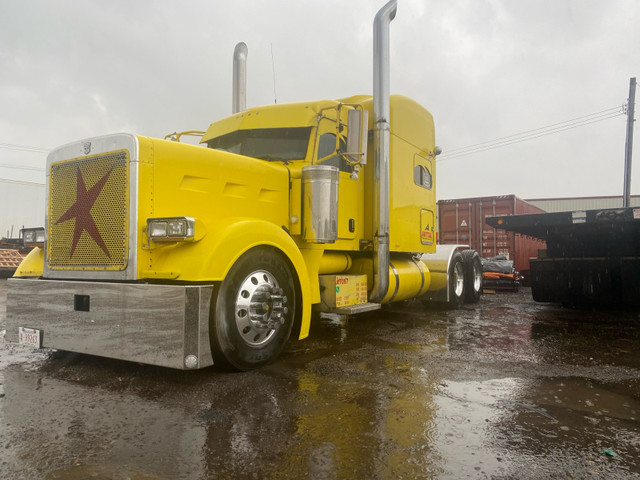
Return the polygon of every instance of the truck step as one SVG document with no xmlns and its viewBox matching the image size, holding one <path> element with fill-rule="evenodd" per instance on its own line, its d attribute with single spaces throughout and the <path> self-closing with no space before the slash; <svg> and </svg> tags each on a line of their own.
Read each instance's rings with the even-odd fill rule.
<svg viewBox="0 0 640 480">
<path fill-rule="evenodd" d="M 335 308 L 332 313 L 343 315 L 353 315 L 370 311 L 380 310 L 382 304 L 369 302 L 367 303 L 357 304 Z"/>
</svg>

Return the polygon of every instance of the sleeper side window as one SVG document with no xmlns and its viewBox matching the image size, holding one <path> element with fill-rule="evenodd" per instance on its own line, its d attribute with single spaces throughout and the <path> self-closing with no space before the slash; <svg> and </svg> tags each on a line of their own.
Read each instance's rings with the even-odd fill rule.
<svg viewBox="0 0 640 480">
<path fill-rule="evenodd" d="M 428 169 L 424 165 L 417 164 L 414 168 L 414 180 L 415 184 L 424 188 L 431 190 L 432 188 L 432 175 Z"/>
</svg>

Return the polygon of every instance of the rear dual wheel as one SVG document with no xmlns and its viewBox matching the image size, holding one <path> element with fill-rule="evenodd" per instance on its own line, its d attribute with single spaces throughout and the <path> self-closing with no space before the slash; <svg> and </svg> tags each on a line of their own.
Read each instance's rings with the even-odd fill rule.
<svg viewBox="0 0 640 480">
<path fill-rule="evenodd" d="M 452 257 L 449 264 L 448 276 L 449 286 L 449 291 L 448 306 L 452 308 L 457 308 L 464 302 L 465 292 L 465 279 L 463 259 L 461 253 L 455 252 Z"/>
<path fill-rule="evenodd" d="M 477 303 L 480 299 L 482 293 L 483 283 L 483 275 L 481 259 L 478 253 L 474 250 L 465 250 L 461 253 L 464 270 L 464 275 L 465 303 Z"/>
<path fill-rule="evenodd" d="M 215 307 L 210 323 L 211 345 L 214 365 L 228 369 L 245 371 L 260 367 L 273 361 L 280 355 L 290 337 L 296 304 L 294 282 L 288 263 L 281 253 L 269 248 L 257 248 L 246 253 L 235 263 L 220 286 L 215 296 Z"/>
<path fill-rule="evenodd" d="M 477 303 L 482 293 L 483 284 L 482 265 L 479 254 L 474 250 L 469 249 L 461 252 L 456 252 L 452 257 L 449 266 L 449 306 L 454 308 L 466 303 Z"/>
</svg>

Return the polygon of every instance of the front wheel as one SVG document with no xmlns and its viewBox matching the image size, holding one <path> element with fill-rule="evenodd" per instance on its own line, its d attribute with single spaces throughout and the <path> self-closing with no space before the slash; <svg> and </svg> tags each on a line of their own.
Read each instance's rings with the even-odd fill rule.
<svg viewBox="0 0 640 480">
<path fill-rule="evenodd" d="M 210 324 L 211 345 L 214 364 L 224 368 L 244 371 L 254 369 L 270 363 L 279 356 L 288 340 L 292 329 L 295 306 L 295 290 L 292 275 L 288 264 L 282 255 L 273 249 L 259 248 L 248 252 L 235 263 L 217 291 L 214 313 Z"/>
</svg>

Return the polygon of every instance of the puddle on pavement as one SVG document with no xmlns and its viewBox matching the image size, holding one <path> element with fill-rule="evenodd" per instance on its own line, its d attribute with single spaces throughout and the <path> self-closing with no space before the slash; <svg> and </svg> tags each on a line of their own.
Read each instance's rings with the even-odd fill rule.
<svg viewBox="0 0 640 480">
<path fill-rule="evenodd" d="M 512 378 L 505 378 L 478 382 L 448 382 L 441 395 L 437 395 L 439 431 L 446 432 L 438 445 L 452 473 L 441 478 L 474 478 L 475 473 L 489 476 L 509 474 L 519 478 L 528 477 L 527 470 L 535 473 L 534 478 L 559 474 L 557 462 L 550 462 L 546 472 L 536 461 L 542 457 L 566 459 L 567 478 L 576 472 L 576 464 L 589 468 L 595 475 L 606 472 L 614 461 L 616 468 L 638 473 L 637 455 L 640 439 L 637 416 L 640 409 L 640 400 L 616 393 L 610 387 L 580 378 L 554 378 L 530 381 Z M 608 458 L 605 450 L 615 453 L 616 459 Z"/>
<path fill-rule="evenodd" d="M 563 455 L 575 462 L 589 461 L 596 472 L 606 447 L 616 452 L 615 464 L 639 473 L 635 457 L 640 440 L 637 427 L 640 401 L 601 384 L 580 378 L 554 378 L 530 380 L 515 378 L 459 381 L 435 377 L 422 368 L 398 361 L 393 355 L 384 355 L 381 362 L 344 366 L 340 374 L 323 374 L 323 368 L 301 369 L 289 377 L 272 376 L 272 372 L 239 374 L 237 381 L 225 377 L 216 388 L 198 385 L 166 392 L 153 401 L 153 391 L 144 396 L 97 387 L 87 388 L 72 381 L 41 377 L 37 372 L 25 372 L 14 366 L 7 371 L 7 397 L 2 413 L 7 426 L 1 444 L 11 452 L 12 465 L 39 478 L 49 471 L 48 479 L 76 479 L 91 471 L 95 478 L 109 478 L 110 465 L 122 465 L 132 478 L 233 478 L 257 476 L 275 478 L 430 478 L 451 479 L 516 475 L 523 466 L 534 468 L 539 457 Z"/>
<path fill-rule="evenodd" d="M 436 399 L 438 415 L 435 421 L 440 434 L 438 442 L 435 447 L 446 462 L 446 474 L 440 478 L 474 478 L 478 476 L 490 476 L 509 473 L 514 470 L 513 461 L 498 446 L 500 434 L 494 430 L 494 425 L 499 423 L 507 413 L 502 402 L 518 397 L 519 391 L 524 387 L 519 379 L 505 378 L 483 381 L 471 381 L 465 382 L 447 381 Z"/>
<path fill-rule="evenodd" d="M 36 372 L 28 372 L 15 365 L 5 369 L 5 399 L 0 409 L 4 426 L 0 434 L 0 443 L 8 454 L 2 466 L 16 472 L 21 472 L 25 478 L 42 478 L 49 473 L 58 475 L 50 478 L 81 478 L 75 476 L 77 472 L 89 472 L 93 466 L 98 465 L 96 472 L 100 474 L 103 465 L 128 466 L 145 477 L 142 472 L 159 472 L 168 478 L 197 477 L 202 469 L 200 450 L 204 442 L 203 433 L 191 428 L 192 419 L 184 410 L 158 401 L 153 401 L 130 393 L 114 392 L 104 388 L 88 388 L 71 380 L 61 380 Z"/>
</svg>

